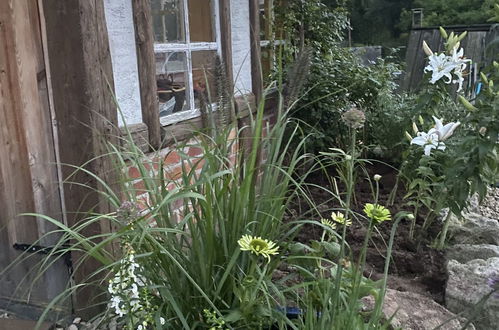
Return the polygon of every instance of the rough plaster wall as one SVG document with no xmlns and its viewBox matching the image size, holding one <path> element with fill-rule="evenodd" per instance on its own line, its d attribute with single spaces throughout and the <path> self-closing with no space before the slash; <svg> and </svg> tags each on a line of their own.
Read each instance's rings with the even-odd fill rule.
<svg viewBox="0 0 499 330">
<path fill-rule="evenodd" d="M 247 0 L 231 0 L 232 51 L 233 55 L 233 73 L 235 81 L 235 86 L 236 94 L 245 94 L 251 92 L 252 87 L 251 66 L 250 45 L 251 47 L 250 36 L 249 5 Z"/>
<path fill-rule="evenodd" d="M 142 119 L 140 97 L 140 92 L 137 63 L 134 29 L 132 11 L 132 0 L 105 0 L 105 14 L 109 37 L 113 69 L 116 98 L 125 118 L 127 124 L 141 123 Z M 119 115 L 119 124 L 124 125 L 121 118 Z"/>
</svg>

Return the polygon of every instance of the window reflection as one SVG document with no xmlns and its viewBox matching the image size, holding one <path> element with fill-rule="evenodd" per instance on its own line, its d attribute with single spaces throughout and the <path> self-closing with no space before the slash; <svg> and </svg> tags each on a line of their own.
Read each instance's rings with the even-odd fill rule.
<svg viewBox="0 0 499 330">
<path fill-rule="evenodd" d="M 182 0 L 150 0 L 153 23 L 154 37 L 156 42 L 161 43 L 182 43 L 186 41 L 185 36 L 185 30 L 184 17 L 183 4 Z"/>
<path fill-rule="evenodd" d="M 186 54 L 183 52 L 171 52 L 169 53 L 156 53 L 156 73 L 158 92 L 160 116 L 164 116 L 190 108 L 187 89 L 188 81 Z"/>
<path fill-rule="evenodd" d="M 215 102 L 217 97 L 216 90 L 216 51 L 196 51 L 192 53 L 192 65 L 193 69 L 192 73 L 193 77 L 193 83 L 195 106 L 198 109 L 200 105 L 200 99 L 203 94 L 208 102 Z"/>
</svg>

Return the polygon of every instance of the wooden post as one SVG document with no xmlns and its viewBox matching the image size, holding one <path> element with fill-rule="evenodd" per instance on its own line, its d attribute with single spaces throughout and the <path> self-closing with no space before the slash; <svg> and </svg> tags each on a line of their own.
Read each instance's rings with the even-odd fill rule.
<svg viewBox="0 0 499 330">
<path fill-rule="evenodd" d="M 149 0 L 132 0 L 133 10 L 133 16 L 134 20 L 138 67 L 141 95 L 142 115 L 144 123 L 148 126 L 149 134 L 149 142 L 152 147 L 157 148 L 161 145 L 161 136 L 159 116 L 159 108 L 157 96 L 156 73 L 154 49 L 154 37 L 153 33 L 151 9 Z"/>
<path fill-rule="evenodd" d="M 62 163 L 77 166 L 85 164 L 85 169 L 97 175 L 109 184 L 115 182 L 112 161 L 107 157 L 100 157 L 108 151 L 105 143 L 110 142 L 118 146 L 117 107 L 113 99 L 113 76 L 107 29 L 105 21 L 103 0 L 47 0 L 43 1 L 47 34 L 47 47 L 53 91 L 54 110 L 57 118 L 58 134 L 60 142 L 60 157 Z M 85 172 L 79 171 L 69 179 L 64 192 L 69 225 L 74 225 L 83 219 L 89 211 L 104 213 L 111 211 L 111 206 L 95 191 L 103 189 L 93 177 Z M 97 308 L 83 309 L 99 302 L 99 293 L 93 288 L 88 287 L 76 293 L 75 306 L 78 315 L 87 316 L 96 312 Z M 78 269 L 74 276 L 77 283 L 88 281 L 88 276 L 94 272 L 99 265 L 88 259 Z M 89 236 L 110 231 L 109 224 L 96 223 L 86 228 L 84 235 Z M 71 167 L 63 167 L 63 177 L 67 178 L 75 169 Z"/>
<path fill-rule="evenodd" d="M 259 104 L 262 97 L 263 89 L 263 79 L 261 59 L 260 32 L 260 23 L 259 0 L 249 0 L 250 14 L 250 29 L 251 51 L 251 63 L 252 85 L 252 91 L 255 96 L 255 100 L 257 105 Z"/>
<path fill-rule="evenodd" d="M 233 89 L 234 83 L 233 73 L 232 50 L 232 45 L 231 22 L 231 15 L 230 0 L 219 0 L 220 19 L 221 39 L 222 57 L 225 67 L 226 75 L 228 82 L 229 86 L 229 90 L 232 96 L 234 93 Z"/>
</svg>

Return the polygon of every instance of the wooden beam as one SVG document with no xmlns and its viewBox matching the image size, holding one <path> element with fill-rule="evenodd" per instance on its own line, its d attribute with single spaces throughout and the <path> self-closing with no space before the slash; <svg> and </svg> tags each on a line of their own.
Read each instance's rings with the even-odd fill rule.
<svg viewBox="0 0 499 330">
<path fill-rule="evenodd" d="M 53 91 L 54 108 L 57 119 L 61 163 L 82 166 L 110 184 L 115 182 L 112 161 L 107 157 L 100 157 L 107 152 L 106 143 L 110 142 L 118 146 L 117 112 L 113 97 L 113 73 L 106 26 L 103 0 L 47 0 L 43 2 L 47 34 L 47 47 Z M 69 226 L 78 223 L 91 211 L 107 214 L 113 208 L 95 191 L 104 190 L 94 177 L 79 170 L 65 185 L 65 198 Z M 97 303 L 100 292 L 94 288 L 87 287 L 76 294 L 75 307 L 78 315 L 87 316 L 94 314 L 99 308 L 87 308 Z M 76 283 L 84 283 L 99 265 L 95 262 L 88 261 L 83 263 L 74 275 Z M 110 231 L 109 223 L 102 222 L 88 226 L 83 234 L 90 236 Z M 62 172 L 65 179 L 73 173 L 74 167 L 65 167 Z"/>
<path fill-rule="evenodd" d="M 234 86 L 233 69 L 232 52 L 231 14 L 230 0 L 219 0 L 220 20 L 221 37 L 222 59 L 225 66 L 226 75 L 228 82 L 229 87 L 228 89 L 233 96 L 234 92 L 233 90 Z"/>
<path fill-rule="evenodd" d="M 260 15 L 259 0 L 249 0 L 250 20 L 250 29 L 251 51 L 251 64 L 252 86 L 252 91 L 255 96 L 256 105 L 257 103 L 258 105 L 262 97 L 263 89 L 263 79 L 261 57 L 260 34 Z"/>
<path fill-rule="evenodd" d="M 133 15 L 135 28 L 135 32 L 139 78 L 141 93 L 141 101 L 143 122 L 147 125 L 149 133 L 149 142 L 152 147 L 159 148 L 161 141 L 161 137 L 159 115 L 159 108 L 157 94 L 156 75 L 156 71 L 154 49 L 154 37 L 153 30 L 151 9 L 149 0 L 133 0 Z"/>
</svg>

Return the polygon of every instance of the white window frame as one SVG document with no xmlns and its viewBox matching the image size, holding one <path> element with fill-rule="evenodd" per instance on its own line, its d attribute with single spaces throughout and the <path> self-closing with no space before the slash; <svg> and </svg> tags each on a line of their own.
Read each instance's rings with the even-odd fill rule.
<svg viewBox="0 0 499 330">
<path fill-rule="evenodd" d="M 219 8 L 219 0 L 212 0 L 212 17 L 214 21 L 211 22 L 215 24 L 215 42 L 190 42 L 190 30 L 188 0 L 180 0 L 183 6 L 185 33 L 185 43 L 154 43 L 154 53 L 182 52 L 186 54 L 186 58 L 187 66 L 186 71 L 188 83 L 188 89 L 186 89 L 186 93 L 188 93 L 189 106 L 189 110 L 185 110 L 181 111 L 161 117 L 160 118 L 160 122 L 162 126 L 170 125 L 182 121 L 194 118 L 200 116 L 200 110 L 195 108 L 192 68 L 192 51 L 217 51 L 218 56 L 221 56 L 221 34 Z"/>
</svg>

